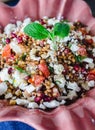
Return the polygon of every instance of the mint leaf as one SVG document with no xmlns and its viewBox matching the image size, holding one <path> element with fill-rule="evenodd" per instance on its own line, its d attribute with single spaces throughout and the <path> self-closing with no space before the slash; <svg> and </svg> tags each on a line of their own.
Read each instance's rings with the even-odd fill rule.
<svg viewBox="0 0 95 130">
<path fill-rule="evenodd" d="M 67 36 L 68 36 L 69 32 L 70 32 L 70 28 L 69 25 L 63 22 L 59 23 L 56 23 L 54 27 L 54 31 L 53 29 L 54 33 L 55 36 L 59 36 L 59 37 L 63 38 Z"/>
<path fill-rule="evenodd" d="M 35 39 L 39 39 L 40 40 L 44 39 L 48 37 L 50 33 L 45 27 L 38 23 L 34 22 L 29 24 L 24 28 L 24 33 L 25 33 L 30 36 L 34 38 Z"/>
<path fill-rule="evenodd" d="M 27 72 L 23 69 L 17 66 L 15 66 L 15 70 L 16 68 L 19 72 L 23 73 L 25 73 Z"/>
<path fill-rule="evenodd" d="M 76 62 L 83 62 L 81 61 L 87 57 L 79 55 L 77 55 L 79 56 L 75 56 Z"/>
</svg>

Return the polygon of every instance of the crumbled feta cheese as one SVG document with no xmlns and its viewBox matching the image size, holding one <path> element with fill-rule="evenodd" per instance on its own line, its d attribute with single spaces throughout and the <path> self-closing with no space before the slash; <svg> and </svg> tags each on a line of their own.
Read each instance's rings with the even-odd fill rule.
<svg viewBox="0 0 95 130">
<path fill-rule="evenodd" d="M 55 75 L 54 78 L 54 80 L 56 83 L 60 88 L 64 88 L 64 87 L 66 83 L 66 81 L 63 75 Z"/>
<path fill-rule="evenodd" d="M 8 87 L 6 83 L 5 82 L 1 82 L 3 83 L 0 83 L 0 96 L 4 94 L 7 90 Z"/>
<path fill-rule="evenodd" d="M 47 42 L 50 46 L 50 49 L 54 51 L 54 50 L 58 50 L 58 45 L 51 40 L 48 39 Z"/>
<path fill-rule="evenodd" d="M 89 63 L 93 63 L 93 59 L 91 58 L 84 58 L 82 61 Z"/>
<path fill-rule="evenodd" d="M 69 91 L 68 95 L 66 96 L 71 100 L 77 97 L 78 96 L 76 92 L 74 91 Z"/>
<path fill-rule="evenodd" d="M 27 107 L 27 108 L 31 108 L 34 109 L 39 107 L 37 103 L 33 102 L 30 102 Z"/>
<path fill-rule="evenodd" d="M 77 92 L 81 91 L 80 90 L 80 88 L 78 86 L 76 82 L 69 82 L 67 86 L 67 88 L 71 89 Z"/>
<path fill-rule="evenodd" d="M 31 48 L 33 49 L 30 51 L 30 56 L 31 60 L 36 60 L 38 61 L 42 58 L 35 56 L 35 55 L 37 51 L 35 48 Z"/>
<path fill-rule="evenodd" d="M 46 108 L 42 103 L 41 105 L 40 103 L 39 108 L 45 110 Z"/>
<path fill-rule="evenodd" d="M 9 81 L 9 83 L 12 83 L 14 81 L 10 78 L 12 77 L 8 74 L 8 68 L 5 68 L 1 70 L 0 73 L 0 79 L 3 81 Z"/>
<path fill-rule="evenodd" d="M 16 99 L 16 102 L 18 105 L 22 105 L 27 106 L 29 103 L 29 101 L 25 99 L 21 99 L 20 98 Z"/>
<path fill-rule="evenodd" d="M 59 22 L 59 19 L 51 18 L 52 19 L 48 19 L 47 23 L 49 24 L 47 25 L 54 25 Z"/>
<path fill-rule="evenodd" d="M 64 105 L 66 102 L 67 101 L 63 100 L 60 102 L 60 105 Z"/>
<path fill-rule="evenodd" d="M 11 33 L 11 32 L 15 31 L 16 27 L 16 25 L 14 24 L 10 24 L 6 25 L 4 29 L 4 33 L 8 35 L 8 37 Z"/>
<path fill-rule="evenodd" d="M 95 67 L 94 63 L 89 63 L 88 66 L 89 67 L 92 69 Z"/>
<path fill-rule="evenodd" d="M 78 45 L 74 44 L 72 44 L 70 48 L 72 52 L 75 52 L 79 50 L 79 49 Z"/>
<path fill-rule="evenodd" d="M 20 43 L 19 45 L 16 38 L 14 38 L 12 42 L 11 40 L 10 46 L 13 51 L 17 54 L 22 54 L 23 52 L 22 47 L 21 49 Z"/>
<path fill-rule="evenodd" d="M 88 86 L 90 87 L 94 87 L 95 85 L 95 81 L 93 80 L 92 80 L 88 82 Z"/>
<path fill-rule="evenodd" d="M 54 108 L 59 106 L 60 104 L 58 101 L 54 100 L 53 100 L 49 102 L 43 102 L 44 105 L 48 108 Z"/>
<path fill-rule="evenodd" d="M 29 93 L 33 92 L 35 89 L 35 87 L 31 84 L 27 86 L 26 87 L 26 91 Z"/>
<path fill-rule="evenodd" d="M 31 19 L 30 18 L 26 18 L 23 22 L 24 27 L 25 26 L 29 24 L 30 22 L 31 24 Z"/>
<path fill-rule="evenodd" d="M 12 98 L 13 94 L 12 96 L 12 93 L 8 93 L 5 95 L 5 99 L 9 99 Z"/>
<path fill-rule="evenodd" d="M 24 79 L 27 75 L 23 73 L 21 73 L 18 71 L 16 69 L 12 75 L 13 80 L 14 78 L 13 83 L 15 87 L 18 87 L 20 84 L 25 83 L 26 83 L 25 79 Z"/>
<path fill-rule="evenodd" d="M 61 64 L 54 64 L 54 73 L 59 75 L 62 74 L 62 73 L 64 69 L 63 65 Z"/>
</svg>

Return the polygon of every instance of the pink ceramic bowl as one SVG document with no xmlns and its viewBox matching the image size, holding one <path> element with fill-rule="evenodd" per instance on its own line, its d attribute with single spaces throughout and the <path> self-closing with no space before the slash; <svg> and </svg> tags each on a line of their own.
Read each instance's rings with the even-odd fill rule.
<svg viewBox="0 0 95 130">
<path fill-rule="evenodd" d="M 11 120 L 21 121 L 30 125 L 36 129 L 39 130 L 89 130 L 95 130 L 95 88 L 87 93 L 85 97 L 68 106 L 62 106 L 57 108 L 50 112 L 46 112 L 41 110 L 35 110 L 31 109 L 31 110 L 21 107 L 17 106 L 8 106 L 7 101 L 0 101 L 0 121 L 7 121 Z M 38 19 L 44 16 L 54 17 L 56 16 L 58 17 L 63 16 L 69 20 L 72 21 L 76 21 L 78 20 L 87 25 L 94 35 L 95 33 L 95 18 L 92 17 L 91 11 L 87 4 L 84 1 L 80 0 L 20 0 L 20 2 L 14 7 L 10 7 L 2 3 L 0 3 L 0 21 L 1 29 L 9 22 L 13 23 L 17 20 L 22 20 L 26 17 L 31 17 L 33 20 Z"/>
</svg>

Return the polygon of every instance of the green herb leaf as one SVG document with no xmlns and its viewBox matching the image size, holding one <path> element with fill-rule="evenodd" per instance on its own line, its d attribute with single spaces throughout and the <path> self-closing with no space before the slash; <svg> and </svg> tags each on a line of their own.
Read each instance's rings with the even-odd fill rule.
<svg viewBox="0 0 95 130">
<path fill-rule="evenodd" d="M 79 55 L 77 56 L 75 56 L 76 61 L 79 62 L 83 62 L 81 61 L 87 57 Z"/>
<path fill-rule="evenodd" d="M 25 61 L 27 55 L 26 54 L 22 54 L 21 59 L 21 60 Z"/>
<path fill-rule="evenodd" d="M 21 68 L 17 66 L 15 66 L 15 70 L 16 68 L 19 72 L 24 73 L 28 73 L 26 71 Z"/>
<path fill-rule="evenodd" d="M 54 73 L 54 68 L 50 66 L 48 67 L 51 73 Z"/>
<path fill-rule="evenodd" d="M 61 81 L 58 80 L 54 81 L 58 84 L 61 84 Z"/>
<path fill-rule="evenodd" d="M 59 23 L 56 23 L 54 27 L 54 31 L 53 29 L 54 33 L 54 35 L 57 36 L 64 38 L 64 37 L 68 36 L 68 35 L 70 31 L 70 29 L 69 25 L 63 22 Z"/>
<path fill-rule="evenodd" d="M 30 24 L 29 24 L 24 28 L 24 32 L 28 35 L 36 39 L 42 40 L 43 39 L 47 38 L 48 37 L 50 33 L 45 27 L 38 23 L 34 22 Z"/>
</svg>

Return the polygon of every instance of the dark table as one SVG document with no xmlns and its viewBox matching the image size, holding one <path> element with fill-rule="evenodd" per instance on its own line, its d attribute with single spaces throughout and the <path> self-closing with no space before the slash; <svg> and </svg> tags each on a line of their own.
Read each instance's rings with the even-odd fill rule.
<svg viewBox="0 0 95 130">
<path fill-rule="evenodd" d="M 88 3 L 92 11 L 94 17 L 95 15 L 95 0 L 83 0 L 86 1 Z"/>
</svg>

